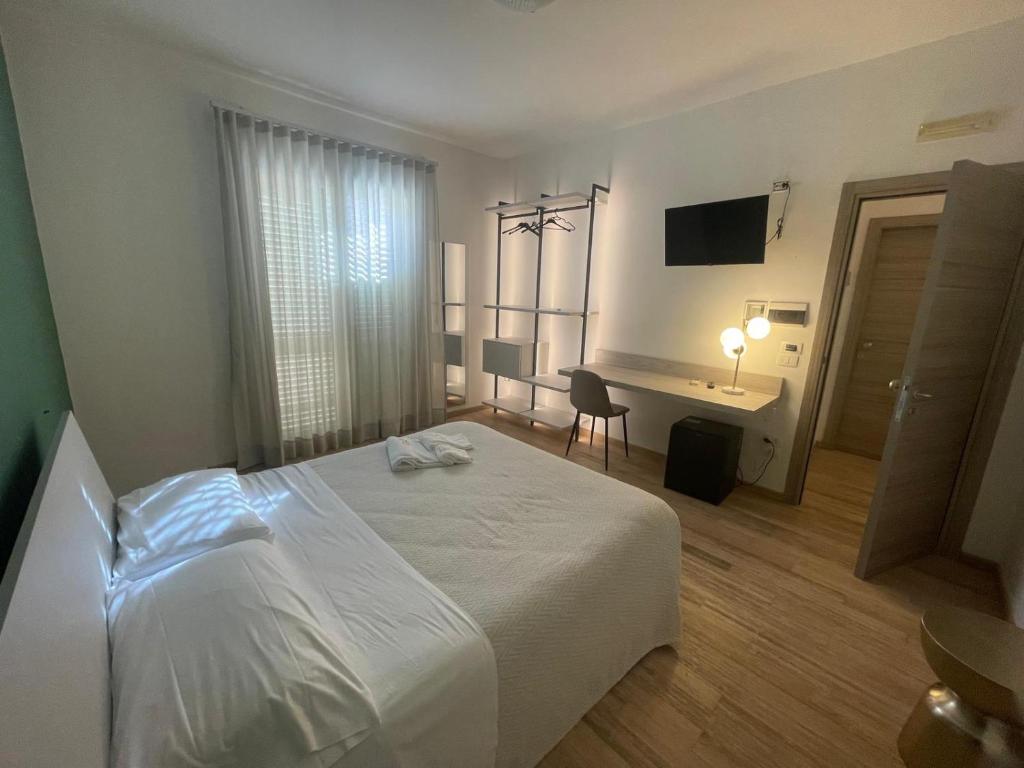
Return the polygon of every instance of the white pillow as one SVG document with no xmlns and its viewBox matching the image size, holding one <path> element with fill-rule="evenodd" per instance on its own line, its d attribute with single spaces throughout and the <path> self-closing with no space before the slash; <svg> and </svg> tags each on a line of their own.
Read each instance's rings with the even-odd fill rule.
<svg viewBox="0 0 1024 768">
<path fill-rule="evenodd" d="M 209 550 L 251 538 L 272 538 L 272 531 L 253 510 L 240 487 L 236 471 L 229 469 L 210 469 L 190 472 L 169 478 L 121 497 L 118 501 L 118 556 L 114 566 L 114 575 L 130 579 L 143 578 Z"/>
<path fill-rule="evenodd" d="M 279 768 L 295 766 L 329 748 L 332 762 L 376 732 L 381 723 L 371 696 L 355 671 L 361 662 L 318 621 L 318 595 L 278 548 L 260 539 L 202 553 L 182 567 L 165 570 L 143 580 L 117 582 L 108 599 L 113 701 L 112 768 L 138 768 L 142 766 L 189 766 L 193 768 Z"/>
</svg>

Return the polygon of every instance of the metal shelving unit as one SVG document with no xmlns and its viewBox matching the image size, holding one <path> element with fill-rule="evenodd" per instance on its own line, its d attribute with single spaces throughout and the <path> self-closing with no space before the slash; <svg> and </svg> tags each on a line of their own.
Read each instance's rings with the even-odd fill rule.
<svg viewBox="0 0 1024 768">
<path fill-rule="evenodd" d="M 495 409 L 517 414 L 536 422 L 560 429 L 570 428 L 574 419 L 573 415 L 549 406 L 539 406 L 536 401 L 536 389 L 540 388 L 565 393 L 569 391 L 569 377 L 553 374 L 537 375 L 537 349 L 539 342 L 539 321 L 541 315 L 581 318 L 579 363 L 583 364 L 585 359 L 588 319 L 597 313 L 590 309 L 590 287 L 596 205 L 607 203 L 610 188 L 593 183 L 589 194 L 573 192 L 550 196 L 544 195 L 534 200 L 510 203 L 502 202 L 484 210 L 497 216 L 496 286 L 494 303 L 484 304 L 484 308 L 495 310 L 495 333 L 493 339 L 484 339 L 485 343 L 500 340 L 500 315 L 503 311 L 533 314 L 534 318 L 532 339 L 520 339 L 524 344 L 532 342 L 531 374 L 506 377 L 530 385 L 530 398 L 499 397 L 499 374 L 494 374 L 493 397 L 482 402 Z M 502 241 L 504 225 L 510 219 L 536 217 L 541 224 L 545 215 L 585 209 L 588 211 L 587 242 L 583 308 L 544 307 L 540 305 L 544 232 L 542 227 L 538 229 L 535 300 L 532 306 L 501 304 Z"/>
</svg>

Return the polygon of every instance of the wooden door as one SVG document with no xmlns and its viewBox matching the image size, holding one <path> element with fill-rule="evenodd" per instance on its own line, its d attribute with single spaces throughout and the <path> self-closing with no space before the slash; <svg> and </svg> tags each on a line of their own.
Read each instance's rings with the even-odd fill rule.
<svg viewBox="0 0 1024 768">
<path fill-rule="evenodd" d="M 835 388 L 824 437 L 825 446 L 876 459 L 881 458 L 896 395 L 889 385 L 892 380 L 901 377 L 940 218 L 938 214 L 874 218 L 868 226 L 852 299 L 849 319 L 839 360 Z"/>
<path fill-rule="evenodd" d="M 954 166 L 908 350 L 880 466 L 879 475 L 855 571 L 864 579 L 906 560 L 934 551 L 944 522 L 957 472 L 992 356 L 1024 241 L 1024 178 L 973 162 L 960 160 Z"/>
</svg>

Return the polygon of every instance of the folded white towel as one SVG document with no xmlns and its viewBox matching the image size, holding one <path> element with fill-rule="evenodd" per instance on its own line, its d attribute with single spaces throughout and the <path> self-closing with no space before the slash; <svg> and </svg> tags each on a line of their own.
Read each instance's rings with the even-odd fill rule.
<svg viewBox="0 0 1024 768">
<path fill-rule="evenodd" d="M 430 448 L 440 463 L 446 466 L 457 464 L 471 463 L 472 459 L 469 455 L 466 450 L 454 446 L 446 442 L 438 442 Z"/>
<path fill-rule="evenodd" d="M 462 434 L 450 434 L 431 430 L 419 433 L 410 437 L 417 440 L 427 447 L 432 449 L 441 445 L 447 446 L 465 451 L 472 450 L 473 447 L 470 441 Z"/>
<path fill-rule="evenodd" d="M 435 467 L 450 466 L 456 464 L 472 463 L 472 459 L 467 452 L 473 447 L 469 440 L 462 435 L 451 435 L 435 432 L 426 432 L 406 437 L 388 437 L 386 441 L 386 451 L 392 471 L 396 472 Z"/>
<path fill-rule="evenodd" d="M 436 466 L 443 466 L 431 450 L 418 441 L 405 437 L 387 437 L 386 448 L 388 458 L 392 471 L 397 472 Z"/>
</svg>

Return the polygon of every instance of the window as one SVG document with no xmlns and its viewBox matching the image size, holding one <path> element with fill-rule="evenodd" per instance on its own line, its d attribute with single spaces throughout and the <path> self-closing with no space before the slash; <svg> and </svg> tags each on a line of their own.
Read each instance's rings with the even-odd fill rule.
<svg viewBox="0 0 1024 768">
<path fill-rule="evenodd" d="M 333 391 L 335 387 L 333 294 L 337 283 L 337 257 L 334 232 L 319 217 L 315 217 L 308 203 L 284 203 L 263 195 L 260 210 L 266 247 L 267 271 L 282 427 L 289 434 L 301 432 L 303 415 L 310 412 L 305 406 L 310 385 L 321 391 Z M 335 398 L 322 398 L 313 416 L 332 424 L 337 418 Z"/>
</svg>

